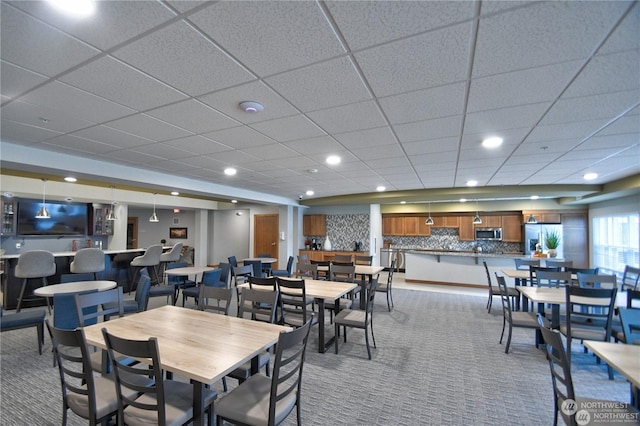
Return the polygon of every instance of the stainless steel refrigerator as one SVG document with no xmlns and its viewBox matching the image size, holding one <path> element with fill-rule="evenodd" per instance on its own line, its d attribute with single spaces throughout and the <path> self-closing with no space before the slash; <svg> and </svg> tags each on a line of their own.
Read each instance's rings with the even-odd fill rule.
<svg viewBox="0 0 640 426">
<path fill-rule="evenodd" d="M 549 250 L 545 245 L 545 234 L 548 232 L 556 232 L 560 237 L 560 243 L 557 249 L 557 258 L 563 258 L 563 246 L 562 225 L 556 224 L 524 224 L 524 249 L 525 255 L 530 255 L 535 252 L 536 244 L 539 244 L 543 251 Z"/>
</svg>

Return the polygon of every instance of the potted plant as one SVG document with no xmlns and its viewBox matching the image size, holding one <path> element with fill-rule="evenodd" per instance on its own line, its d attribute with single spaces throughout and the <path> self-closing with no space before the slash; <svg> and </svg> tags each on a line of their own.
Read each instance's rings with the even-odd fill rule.
<svg viewBox="0 0 640 426">
<path fill-rule="evenodd" d="M 557 249 L 559 245 L 560 241 L 560 235 L 555 230 L 550 232 L 545 232 L 545 242 L 550 257 L 555 258 L 557 255 Z"/>
</svg>

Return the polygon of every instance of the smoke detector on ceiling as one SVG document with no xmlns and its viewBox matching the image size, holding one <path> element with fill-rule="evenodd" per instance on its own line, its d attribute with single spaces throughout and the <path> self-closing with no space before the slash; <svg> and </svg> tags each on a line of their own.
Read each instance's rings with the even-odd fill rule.
<svg viewBox="0 0 640 426">
<path fill-rule="evenodd" d="M 261 112 L 264 110 L 264 106 L 260 103 L 255 101 L 244 101 L 239 104 L 239 105 L 241 109 L 245 112 L 250 113 L 254 113 Z"/>
</svg>

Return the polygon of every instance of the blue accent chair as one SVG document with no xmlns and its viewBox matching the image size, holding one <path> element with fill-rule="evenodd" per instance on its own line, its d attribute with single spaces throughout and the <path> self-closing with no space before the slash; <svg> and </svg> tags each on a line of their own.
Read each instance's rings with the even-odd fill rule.
<svg viewBox="0 0 640 426">
<path fill-rule="evenodd" d="M 0 304 L 0 332 L 20 329 L 32 327 L 36 327 L 37 331 L 38 345 L 39 354 L 42 355 L 42 346 L 44 342 L 44 322 L 46 311 L 42 309 L 25 311 L 7 315 L 3 315 L 3 309 Z"/>
</svg>

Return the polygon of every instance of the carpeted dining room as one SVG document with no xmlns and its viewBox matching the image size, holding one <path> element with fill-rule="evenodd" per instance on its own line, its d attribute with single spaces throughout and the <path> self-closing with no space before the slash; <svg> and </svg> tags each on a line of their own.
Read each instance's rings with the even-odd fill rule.
<svg viewBox="0 0 640 426">
<path fill-rule="evenodd" d="M 410 286 L 400 286 L 394 290 L 395 308 L 389 312 L 382 294 L 376 301 L 373 326 L 377 347 L 373 349 L 373 360 L 368 359 L 362 330 L 349 330 L 348 342 L 340 341 L 340 353 L 335 355 L 332 348 L 322 355 L 316 351 L 317 330 L 311 330 L 302 380 L 302 425 L 440 425 L 553 424 L 553 395 L 548 364 L 542 351 L 535 348 L 533 330 L 515 329 L 510 354 L 504 354 L 504 347 L 498 343 L 502 326 L 501 309 L 493 309 L 491 315 L 486 312 L 486 294 L 482 292 L 423 291 L 430 287 L 422 285 L 419 291 Z M 62 407 L 58 370 L 53 366 L 50 339 L 46 337 L 43 355 L 38 355 L 35 330 L 27 329 L 3 333 L 0 337 L 0 370 L 1 378 L 0 423 L 4 425 L 61 425 Z M 593 355 L 584 353 L 581 345 L 575 345 L 573 355 L 573 379 L 577 395 L 629 401 L 629 383 L 618 373 L 608 381 L 606 365 L 597 363 Z M 83 425 L 87 422 L 70 412 L 68 425 Z M 283 423 L 290 426 L 296 423 L 295 412 Z M 213 386 L 223 396 L 222 383 Z M 236 380 L 228 380 L 232 390 Z"/>
</svg>

